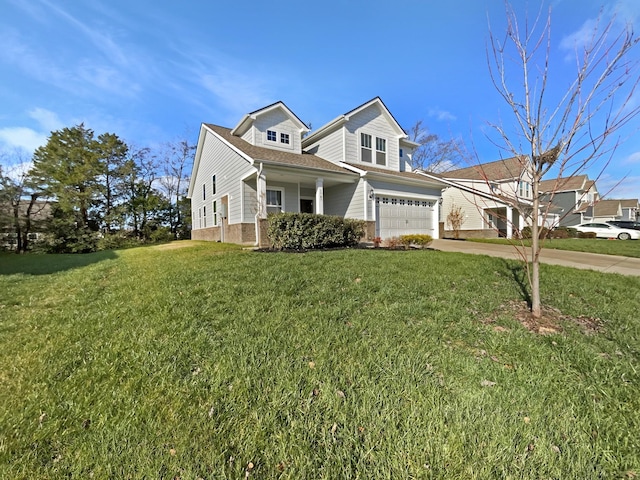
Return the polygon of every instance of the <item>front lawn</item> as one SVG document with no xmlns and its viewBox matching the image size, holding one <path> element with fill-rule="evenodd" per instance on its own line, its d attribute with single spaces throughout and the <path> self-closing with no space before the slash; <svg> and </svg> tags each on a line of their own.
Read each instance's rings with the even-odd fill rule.
<svg viewBox="0 0 640 480">
<path fill-rule="evenodd" d="M 640 321 L 636 310 L 640 297 L 640 278 L 541 265 L 543 302 L 569 316 L 601 326 L 596 333 L 566 319 L 558 334 L 540 335 L 526 331 L 505 306 L 523 299 L 520 264 L 496 258 L 431 251 L 344 250 L 298 254 L 246 252 L 215 243 L 191 242 L 184 248 L 149 247 L 79 256 L 1 256 L 0 266 L 0 478 L 180 478 L 184 479 L 423 478 L 632 478 L 640 473 Z"/>
<path fill-rule="evenodd" d="M 640 258 L 640 241 L 634 240 L 625 240 L 589 239 L 574 238 L 572 239 L 546 239 L 543 244 L 543 248 L 575 251 Z M 467 241 L 471 241 L 483 243 L 490 243 L 510 245 L 521 245 L 530 246 L 530 240 L 521 240 L 500 238 L 498 239 L 467 239 Z"/>
</svg>

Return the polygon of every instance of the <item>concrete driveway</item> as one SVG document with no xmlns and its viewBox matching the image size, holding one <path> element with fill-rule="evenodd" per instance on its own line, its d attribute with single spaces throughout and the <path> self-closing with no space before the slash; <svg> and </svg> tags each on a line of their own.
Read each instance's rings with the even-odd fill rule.
<svg viewBox="0 0 640 480">
<path fill-rule="evenodd" d="M 540 257 L 541 263 L 564 266 L 581 269 L 587 269 L 610 273 L 615 273 L 633 276 L 640 276 L 640 258 L 567 251 L 543 248 Z M 433 241 L 430 247 L 440 251 L 487 255 L 507 259 L 521 260 L 514 246 L 464 241 L 438 239 Z M 527 254 L 530 259 L 530 249 L 526 248 Z"/>
</svg>

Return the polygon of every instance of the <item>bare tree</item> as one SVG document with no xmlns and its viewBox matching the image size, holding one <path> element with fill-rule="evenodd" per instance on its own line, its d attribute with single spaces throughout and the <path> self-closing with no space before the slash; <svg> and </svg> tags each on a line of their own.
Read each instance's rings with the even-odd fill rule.
<svg viewBox="0 0 640 480">
<path fill-rule="evenodd" d="M 454 237 L 455 239 L 459 239 L 460 230 L 465 220 L 465 215 L 463 210 L 461 206 L 457 206 L 453 203 L 447 216 L 447 221 L 453 231 Z"/>
<path fill-rule="evenodd" d="M 169 200 L 169 221 L 171 232 L 175 238 L 178 238 L 178 232 L 184 220 L 180 203 L 186 196 L 186 191 L 188 187 L 188 175 L 195 151 L 196 146 L 191 144 L 185 139 L 166 144 L 162 161 L 163 176 L 161 177 L 160 182 Z"/>
<path fill-rule="evenodd" d="M 562 179 L 566 179 L 592 168 L 605 169 L 620 142 L 621 128 L 628 124 L 640 111 L 640 106 L 631 102 L 639 81 L 636 62 L 632 61 L 629 54 L 639 42 L 629 25 L 616 31 L 619 24 L 615 18 L 605 21 L 603 12 L 583 43 L 575 43 L 573 60 L 576 67 L 575 75 L 559 95 L 550 88 L 552 82 L 559 83 L 552 76 L 551 9 L 546 16 L 541 10 L 533 22 L 527 17 L 519 21 L 511 4 L 506 2 L 506 33 L 499 36 L 489 27 L 489 39 L 487 55 L 491 80 L 496 90 L 510 109 L 513 121 L 509 124 L 491 124 L 499 138 L 494 142 L 511 156 L 522 158 L 530 172 L 531 196 L 525 200 L 516 193 L 508 202 L 525 216 L 532 229 L 531 251 L 527 251 L 523 246 L 519 250 L 525 265 L 531 293 L 531 313 L 536 318 L 541 316 L 539 257 L 545 239 L 540 237 L 540 224 L 544 225 L 552 207 L 554 193 L 562 189 Z M 547 173 L 556 178 L 555 187 L 548 195 L 549 202 L 543 202 L 539 184 Z"/>
<path fill-rule="evenodd" d="M 34 224 L 41 223 L 37 219 L 47 206 L 47 201 L 38 201 L 42 194 L 41 190 L 32 177 L 28 167 L 29 161 L 19 152 L 15 152 L 13 165 L 19 165 L 14 168 L 11 175 L 3 175 L 0 167 L 0 231 L 4 229 L 11 232 L 15 237 L 16 243 L 16 253 L 26 253 L 30 247 L 30 235 L 33 230 Z"/>
<path fill-rule="evenodd" d="M 408 133 L 410 141 L 411 140 L 421 145 L 414 152 L 411 161 L 412 168 L 434 173 L 441 173 L 455 168 L 461 163 L 460 152 L 460 141 L 454 139 L 448 140 L 444 140 L 437 135 L 429 131 L 423 124 L 423 120 L 418 120 L 410 129 Z"/>
</svg>

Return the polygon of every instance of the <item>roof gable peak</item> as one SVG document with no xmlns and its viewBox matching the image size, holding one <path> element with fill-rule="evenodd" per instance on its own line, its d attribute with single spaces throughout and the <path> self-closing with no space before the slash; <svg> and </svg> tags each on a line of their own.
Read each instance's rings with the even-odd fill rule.
<svg viewBox="0 0 640 480">
<path fill-rule="evenodd" d="M 285 103 L 281 101 L 278 101 L 271 104 L 244 115 L 238 124 L 231 130 L 231 134 L 234 135 L 240 136 L 245 133 L 253 122 L 260 116 L 279 109 L 284 112 L 287 117 L 289 117 L 294 124 L 300 131 L 300 133 L 305 133 L 309 131 L 309 129 L 292 110 L 287 107 Z"/>
</svg>

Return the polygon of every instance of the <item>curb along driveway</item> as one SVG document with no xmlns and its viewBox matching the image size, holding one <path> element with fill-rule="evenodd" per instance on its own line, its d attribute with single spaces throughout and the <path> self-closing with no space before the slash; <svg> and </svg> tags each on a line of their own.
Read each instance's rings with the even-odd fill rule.
<svg viewBox="0 0 640 480">
<path fill-rule="evenodd" d="M 543 248 L 540 255 L 540 263 L 564 266 L 581 269 L 588 269 L 608 273 L 615 273 L 633 276 L 640 276 L 640 258 L 618 256 L 550 249 Z M 438 239 L 433 241 L 430 247 L 437 250 L 448 252 L 455 252 L 485 255 L 509 259 L 521 260 L 514 246 L 464 241 Z M 527 247 L 527 254 L 530 258 L 530 249 Z"/>
</svg>

